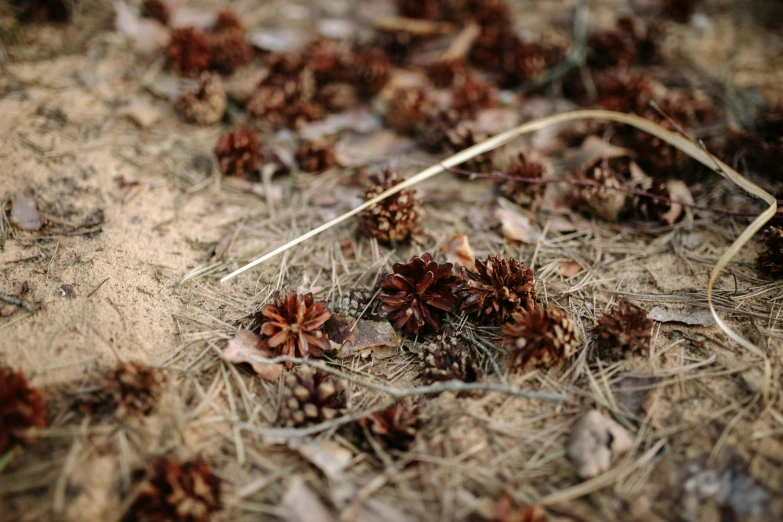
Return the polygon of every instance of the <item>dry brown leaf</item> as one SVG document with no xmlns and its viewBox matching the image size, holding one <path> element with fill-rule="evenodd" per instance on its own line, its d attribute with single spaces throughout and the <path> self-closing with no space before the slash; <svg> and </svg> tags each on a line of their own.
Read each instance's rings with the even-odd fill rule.
<svg viewBox="0 0 783 522">
<path fill-rule="evenodd" d="M 300 127 L 299 133 L 302 138 L 310 140 L 316 140 L 348 130 L 361 134 L 366 134 L 381 128 L 381 123 L 379 117 L 373 113 L 366 107 L 360 107 L 351 110 L 335 114 L 331 114 L 324 119 L 319 121 L 307 123 Z"/>
<path fill-rule="evenodd" d="M 498 198 L 498 206 L 495 211 L 496 218 L 500 221 L 503 233 L 506 238 L 513 241 L 518 241 L 529 244 L 535 244 L 539 239 L 541 234 L 530 218 L 523 214 L 522 210 L 506 199 Z"/>
<path fill-rule="evenodd" d="M 674 224 L 679 218 L 683 211 L 683 205 L 679 203 L 694 204 L 693 197 L 687 185 L 681 180 L 668 180 L 667 185 L 672 202 L 670 211 L 660 216 L 662 221 L 670 225 Z"/>
<path fill-rule="evenodd" d="M 469 243 L 467 236 L 460 234 L 453 234 L 445 238 L 441 243 L 441 249 L 446 258 L 447 262 L 453 263 L 456 266 L 460 266 L 473 267 L 475 259 L 474 253 Z"/>
<path fill-rule="evenodd" d="M 223 184 L 228 187 L 237 190 L 251 193 L 263 198 L 267 198 L 267 190 L 263 183 L 257 183 L 235 177 L 227 177 L 223 179 Z M 279 201 L 282 197 L 282 187 L 278 185 L 273 185 L 269 184 L 269 192 L 268 196 L 274 201 Z"/>
<path fill-rule="evenodd" d="M 335 149 L 338 163 L 344 166 L 358 166 L 363 165 L 374 158 L 399 155 L 415 147 L 415 141 L 386 130 L 380 130 L 368 135 L 348 135 L 336 144 Z"/>
<path fill-rule="evenodd" d="M 378 353 L 385 348 L 392 348 L 396 351 L 398 340 L 391 324 L 385 321 L 372 321 L 352 318 L 344 312 L 332 316 L 326 324 L 326 331 L 334 348 L 338 349 L 338 358 L 351 357 L 357 353 L 372 349 Z"/>
<path fill-rule="evenodd" d="M 245 363 L 250 364 L 259 377 L 272 382 L 276 382 L 282 371 L 282 365 L 258 362 L 256 358 L 272 358 L 274 355 L 272 351 L 260 348 L 261 337 L 247 329 L 240 329 L 237 333 L 234 338 L 227 343 L 226 347 L 218 356 L 223 360 L 234 364 Z"/>
<path fill-rule="evenodd" d="M 582 270 L 582 266 L 577 262 L 572 260 L 562 263 L 558 271 L 559 275 L 567 278 L 571 277 L 575 275 Z"/>
<path fill-rule="evenodd" d="M 42 219 L 37 209 L 37 202 L 34 195 L 28 195 L 20 191 L 15 194 L 10 215 L 10 222 L 22 230 L 29 230 L 33 231 L 38 230 L 42 227 Z"/>
<path fill-rule="evenodd" d="M 568 456 L 575 465 L 577 474 L 584 479 L 592 478 L 610 469 L 612 463 L 625 454 L 634 444 L 628 431 L 615 421 L 604 416 L 597 410 L 591 410 L 579 420 L 570 434 L 567 447 Z"/>
<path fill-rule="evenodd" d="M 667 323 L 671 322 L 682 323 L 694 326 L 710 326 L 716 322 L 711 312 L 708 308 L 696 307 L 692 307 L 681 310 L 672 310 L 659 306 L 655 306 L 648 314 L 648 318 L 652 319 L 659 322 Z"/>
<path fill-rule="evenodd" d="M 292 448 L 299 451 L 300 454 L 318 468 L 329 478 L 333 480 L 341 480 L 344 471 L 352 459 L 352 452 L 335 442 L 329 441 L 308 443 Z"/>
</svg>

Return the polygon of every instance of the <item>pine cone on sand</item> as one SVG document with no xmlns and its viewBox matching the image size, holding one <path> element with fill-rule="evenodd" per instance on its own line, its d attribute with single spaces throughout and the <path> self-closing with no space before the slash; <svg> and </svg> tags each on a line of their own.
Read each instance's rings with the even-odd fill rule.
<svg viewBox="0 0 783 522">
<path fill-rule="evenodd" d="M 333 82 L 325 85 L 318 90 L 317 99 L 327 110 L 334 112 L 344 111 L 358 105 L 358 94 L 356 88 L 352 84 L 345 82 Z"/>
<path fill-rule="evenodd" d="M 563 309 L 556 307 L 543 308 L 537 305 L 529 308 L 520 310 L 513 315 L 511 321 L 502 326 L 503 340 L 509 351 L 508 363 L 510 367 L 523 369 L 533 367 L 549 368 L 559 366 L 574 355 L 582 343 L 581 336 L 574 323 Z"/>
<path fill-rule="evenodd" d="M 108 373 L 103 383 L 103 391 L 113 405 L 116 405 L 115 415 L 119 418 L 148 414 L 156 408 L 162 394 L 165 377 L 159 370 L 136 362 L 120 362 L 116 369 Z"/>
<path fill-rule="evenodd" d="M 420 422 L 418 408 L 412 408 L 405 399 L 395 403 L 385 409 L 374 413 L 362 420 L 361 424 L 381 440 L 384 446 L 402 451 L 407 451 L 415 440 Z"/>
<path fill-rule="evenodd" d="M 301 144 L 296 153 L 295 158 L 301 169 L 306 172 L 315 173 L 319 173 L 329 169 L 336 164 L 335 152 L 332 145 L 322 140 L 316 140 L 312 141 L 306 141 Z"/>
<path fill-rule="evenodd" d="M 400 88 L 395 91 L 388 103 L 387 109 L 384 118 L 386 124 L 390 127 L 398 131 L 406 133 L 412 132 L 426 120 L 429 112 L 434 111 L 434 104 L 424 89 L 420 88 Z"/>
<path fill-rule="evenodd" d="M 302 366 L 295 372 L 286 375 L 279 420 L 282 425 L 290 427 L 300 427 L 327 421 L 342 415 L 346 406 L 346 383 L 332 378 L 321 372 L 312 369 L 306 366 Z"/>
<path fill-rule="evenodd" d="M 396 0 L 398 14 L 403 17 L 438 21 L 447 19 L 450 13 L 452 4 L 452 0 Z"/>
<path fill-rule="evenodd" d="M 325 301 L 315 302 L 312 293 L 301 295 L 291 292 L 287 293 L 283 300 L 278 290 L 274 296 L 274 302 L 263 306 L 260 311 L 255 314 L 256 321 L 260 328 L 260 334 L 262 338 L 261 347 L 274 349 L 276 357 L 282 355 L 307 359 L 311 356 L 322 356 L 325 350 L 330 348 L 327 335 L 322 331 L 324 323 L 328 320 L 331 314 Z M 294 363 L 289 362 L 285 364 L 290 369 Z"/>
<path fill-rule="evenodd" d="M 457 126 L 462 118 L 460 114 L 454 109 L 446 110 L 433 110 L 427 116 L 426 120 L 419 125 L 415 130 L 415 136 L 418 143 L 429 152 L 436 153 L 440 153 L 451 146 L 449 137 L 449 133 Z"/>
<path fill-rule="evenodd" d="M 474 353 L 469 347 L 465 346 L 453 335 L 444 334 L 441 343 L 431 343 L 428 347 L 428 353 L 425 358 L 422 373 L 423 378 L 429 383 L 456 380 L 469 383 L 477 381 L 479 373 L 479 366 Z"/>
<path fill-rule="evenodd" d="M 304 52 L 308 59 L 308 67 L 312 69 L 318 84 L 322 85 L 333 82 L 351 82 L 355 77 L 356 57 L 350 45 L 344 42 L 322 37 L 316 39 L 308 45 Z"/>
<path fill-rule="evenodd" d="M 166 50 L 169 61 L 175 71 L 184 76 L 195 76 L 209 69 L 212 62 L 212 43 L 208 35 L 196 28 L 180 28 L 173 31 Z"/>
<path fill-rule="evenodd" d="M 132 473 L 133 487 L 137 496 L 124 518 L 123 522 L 152 521 L 181 522 L 207 522 L 213 513 L 220 509 L 220 478 L 213 474 L 210 466 L 200 458 L 182 464 L 170 456 L 156 458 L 149 461 L 145 469 L 137 469 Z"/>
<path fill-rule="evenodd" d="M 373 96 L 382 90 L 389 80 L 391 76 L 391 63 L 387 55 L 380 49 L 372 49 L 357 55 L 356 62 L 356 68 L 357 74 L 355 80 L 359 93 L 365 96 Z"/>
<path fill-rule="evenodd" d="M 779 226 L 772 226 L 767 229 L 764 244 L 765 250 L 759 255 L 757 263 L 763 272 L 777 279 L 783 277 L 783 227 Z"/>
<path fill-rule="evenodd" d="M 647 317 L 648 313 L 645 309 L 636 306 L 623 297 L 614 311 L 599 318 L 596 326 L 593 330 L 597 341 L 596 347 L 598 356 L 603 359 L 616 360 L 623 358 L 626 353 L 641 354 L 649 351 L 650 341 L 652 334 L 653 321 Z"/>
<path fill-rule="evenodd" d="M 671 202 L 671 194 L 666 180 L 650 178 L 637 186 L 644 191 L 667 199 L 665 200 L 642 196 L 634 196 L 634 209 L 642 219 L 653 221 L 660 221 L 672 225 L 681 215 L 681 207 L 677 210 L 673 211 L 673 207 L 677 204 Z"/>
<path fill-rule="evenodd" d="M 497 106 L 497 89 L 491 84 L 475 79 L 469 79 L 461 85 L 451 88 L 452 100 L 452 108 L 466 119 L 473 119 L 481 109 L 490 108 Z"/>
<path fill-rule="evenodd" d="M 463 302 L 461 310 L 478 317 L 492 324 L 500 324 L 506 322 L 512 314 L 522 308 L 534 306 L 536 294 L 532 270 L 528 269 L 525 264 L 520 262 L 513 258 L 502 258 L 495 256 L 489 256 L 486 261 L 475 259 L 475 271 L 466 267 L 462 267 L 463 284 L 460 292 Z"/>
<path fill-rule="evenodd" d="M 620 174 L 615 170 L 613 161 L 603 158 L 599 158 L 582 171 L 575 172 L 576 179 L 597 183 L 599 186 L 574 186 L 571 193 L 576 204 L 589 214 L 610 221 L 617 221 L 622 211 L 626 208 L 628 201 L 628 195 L 619 189 L 623 187 L 624 182 Z"/>
<path fill-rule="evenodd" d="M 460 123 L 447 133 L 447 142 L 445 148 L 450 153 L 456 153 L 487 139 L 488 135 L 475 131 L 470 124 Z M 488 173 L 492 172 L 494 167 L 493 156 L 493 152 L 491 151 L 473 158 L 465 162 L 464 166 L 460 166 L 469 171 L 479 173 Z"/>
<path fill-rule="evenodd" d="M 516 178 L 537 180 L 545 178 L 547 170 L 544 164 L 529 158 L 526 154 L 520 153 L 517 160 L 512 162 L 505 170 L 505 178 L 496 180 L 496 187 L 502 196 L 527 209 L 532 212 L 536 212 L 540 206 L 547 186 L 543 183 L 534 183 L 523 181 L 517 182 L 507 178 Z"/>
<path fill-rule="evenodd" d="M 445 88 L 453 86 L 458 87 L 465 84 L 469 76 L 469 72 L 467 62 L 463 57 L 456 59 L 444 59 L 435 61 L 428 66 L 427 72 L 428 76 L 434 85 L 439 88 Z"/>
<path fill-rule="evenodd" d="M 219 31 L 212 36 L 213 55 L 212 64 L 214 68 L 224 73 L 230 73 L 239 68 L 249 63 L 253 57 L 253 47 L 246 41 L 244 29 L 239 28 L 227 28 Z"/>
<path fill-rule="evenodd" d="M 252 177 L 258 170 L 262 159 L 261 146 L 254 131 L 241 129 L 235 129 L 220 137 L 214 151 L 221 171 L 225 175 L 234 175 L 246 179 Z"/>
<path fill-rule="evenodd" d="M 383 200 L 372 207 L 362 212 L 360 216 L 360 228 L 367 236 L 377 238 L 380 242 L 388 243 L 405 241 L 419 231 L 422 213 L 415 191 L 410 189 L 405 189 Z M 403 181 L 404 180 L 388 169 L 379 174 L 375 174 L 371 178 L 373 185 L 364 193 L 364 201 L 369 200 Z"/>
<path fill-rule="evenodd" d="M 0 366 L 0 458 L 17 446 L 25 446 L 32 442 L 26 431 L 31 428 L 45 428 L 47 424 L 46 416 L 47 412 L 46 405 L 39 390 L 30 386 L 21 371 L 15 371 L 7 367 Z"/>
<path fill-rule="evenodd" d="M 345 313 L 349 316 L 356 319 L 362 318 L 367 315 L 373 315 L 375 306 L 370 304 L 372 297 L 372 293 L 362 289 L 353 288 L 343 293 L 335 303 L 335 313 Z"/>
<path fill-rule="evenodd" d="M 381 283 L 382 292 L 380 296 L 383 311 L 395 328 L 415 336 L 421 331 L 431 330 L 437 332 L 444 312 L 454 312 L 460 301 L 455 293 L 459 285 L 459 279 L 452 274 L 452 263 L 437 264 L 429 253 L 425 253 L 420 256 L 413 257 L 408 264 L 396 263 L 393 267 L 393 273 L 385 275 Z"/>
<path fill-rule="evenodd" d="M 175 107 L 187 121 L 205 126 L 215 124 L 223 118 L 227 105 L 227 97 L 219 75 L 203 72 L 201 76 L 197 87 L 182 94 L 175 102 Z"/>
</svg>

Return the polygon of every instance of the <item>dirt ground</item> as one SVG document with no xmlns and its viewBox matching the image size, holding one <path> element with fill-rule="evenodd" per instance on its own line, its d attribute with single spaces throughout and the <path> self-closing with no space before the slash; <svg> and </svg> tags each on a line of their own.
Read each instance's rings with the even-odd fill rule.
<svg viewBox="0 0 783 522">
<path fill-rule="evenodd" d="M 771 368 L 769 396 L 763 396 L 764 362 L 728 338 L 712 320 L 707 327 L 656 321 L 650 355 L 598 367 L 587 362 L 586 349 L 561 371 L 501 372 L 511 387 L 566 395 L 565 402 L 536 401 L 499 392 L 445 393 L 417 398 L 423 421 L 416 444 L 407 452 L 368 452 L 345 432 L 332 428 L 303 437 L 274 430 L 280 388 L 216 357 L 241 324 L 279 289 L 309 289 L 332 304 L 351 287 L 369 287 L 395 263 L 425 251 L 438 252 L 441 237 L 465 233 L 478 259 L 500 253 L 517 257 L 534 269 L 540 300 L 564 306 L 587 340 L 597 318 L 624 296 L 649 309 L 659 306 L 691 316 L 706 309 L 706 283 L 714 264 L 749 221 L 702 210 L 669 227 L 610 223 L 544 207 L 533 224 L 543 235 L 533 244 L 508 241 L 500 230 L 480 225 L 493 194 L 491 184 L 445 173 L 419 187 L 426 213 L 420 242 L 390 249 L 360 235 L 352 220 L 223 285 L 218 279 L 255 257 L 354 207 L 362 189 L 339 184 L 346 169 L 274 178 L 276 197 L 265 197 L 219 175 L 211 152 L 227 124 L 199 127 L 183 122 L 161 90 L 168 75 L 160 60 L 136 49 L 114 30 L 111 4 L 83 1 L 70 25 L 14 24 L 2 33 L 0 84 L 0 201 L 31 190 L 47 223 L 41 231 L 16 230 L 0 247 L 0 294 L 17 295 L 26 284 L 33 312 L 11 307 L 0 318 L 0 362 L 24 371 L 49 401 L 50 425 L 31 448 L 0 472 L 0 520 L 115 520 L 126 510 L 131 472 L 154 456 L 171 453 L 184 460 L 202 454 L 222 480 L 223 509 L 215 520 L 468 520 L 507 490 L 519 504 L 544 505 L 549 520 L 772 520 L 783 513 L 783 404 L 781 305 L 783 284 L 761 278 L 755 268 L 758 242 L 742 250 L 716 284 L 716 302 L 729 326 L 764 350 Z M 726 101 L 739 91 L 775 101 L 783 99 L 783 34 L 765 25 L 774 2 L 707 1 L 690 24 L 676 25 L 665 41 L 671 63 L 695 84 Z M 76 416 L 71 402 L 120 359 L 164 367 L 168 380 L 163 402 L 155 414 L 129 422 Z M 593 407 L 620 420 L 634 437 L 630 452 L 597 478 L 579 481 L 565 451 L 574 423 Z M 333 17 L 358 25 L 368 11 L 393 12 L 384 2 L 257 3 L 244 0 L 230 3 L 251 30 L 269 26 L 314 28 L 317 20 Z M 419 350 L 412 339 L 402 339 L 395 353 L 341 360 L 339 367 L 351 374 L 404 389 L 418 385 Z M 714 174 L 706 179 L 697 203 L 759 213 L 761 206 Z M 524 30 L 535 33 L 546 23 L 557 23 L 578 1 L 512 2 Z M 385 151 L 368 159 L 373 169 L 388 164 L 407 177 L 438 159 L 416 149 Z M 336 451 L 326 440 L 349 452 L 350 460 L 337 473 L 305 456 L 304 446 Z M 560 103 L 550 96 L 535 96 L 515 116 L 523 120 L 557 112 Z M 382 395 L 351 383 L 352 408 L 357 411 L 382 403 Z M 611 19 L 625 1 L 595 1 L 589 7 L 596 20 Z M 453 318 L 470 335 L 498 342 L 498 329 L 473 326 Z M 129 117 L 138 103 L 155 116 L 156 122 L 144 127 Z M 548 132 L 519 142 L 530 148 L 554 138 Z M 489 358 L 482 356 L 486 382 L 499 382 Z M 563 264 L 574 261 L 582 267 L 574 276 L 561 276 Z M 208 12 L 225 5 L 198 1 L 196 7 Z M 548 198 L 555 202 L 565 188 L 552 186 Z M 364 149 L 350 143 L 344 149 L 348 157 Z M 776 180 L 756 178 L 769 190 Z"/>
</svg>

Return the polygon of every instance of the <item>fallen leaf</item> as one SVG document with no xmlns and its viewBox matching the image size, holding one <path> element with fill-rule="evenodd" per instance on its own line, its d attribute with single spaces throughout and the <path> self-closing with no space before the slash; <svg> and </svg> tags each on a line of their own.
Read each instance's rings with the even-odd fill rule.
<svg viewBox="0 0 783 522">
<path fill-rule="evenodd" d="M 136 99 L 129 105 L 122 110 L 121 114 L 125 116 L 141 128 L 145 128 L 149 127 L 160 119 L 161 115 L 159 110 L 151 105 L 146 99 Z"/>
<path fill-rule="evenodd" d="M 385 321 L 371 321 L 362 319 L 358 320 L 343 312 L 334 315 L 327 321 L 325 328 L 330 340 L 338 351 L 337 358 L 350 357 L 360 352 L 372 349 L 377 356 L 383 348 L 392 348 L 396 354 L 398 339 L 391 324 Z"/>
<path fill-rule="evenodd" d="M 339 163 L 344 166 L 358 166 L 363 165 L 374 158 L 398 155 L 414 148 L 417 144 L 411 139 L 386 130 L 380 130 L 368 135 L 360 135 L 352 134 L 345 137 L 336 144 L 335 150 Z"/>
<path fill-rule="evenodd" d="M 118 32 L 128 37 L 133 45 L 140 51 L 147 53 L 151 53 L 167 45 L 169 38 L 169 29 L 154 19 L 141 17 L 137 8 L 133 8 L 123 1 L 114 2 L 115 14 L 115 27 Z"/>
<path fill-rule="evenodd" d="M 643 410 L 648 403 L 648 398 L 652 393 L 656 391 L 655 385 L 660 382 L 663 378 L 652 375 L 641 375 L 639 376 L 623 376 L 612 388 L 612 392 L 618 405 L 622 407 L 630 413 L 637 415 Z"/>
<path fill-rule="evenodd" d="M 604 140 L 596 136 L 589 136 L 583 142 L 580 148 L 576 151 L 568 158 L 567 163 L 571 170 L 584 170 L 585 167 L 601 158 L 610 159 L 620 157 L 629 156 L 630 150 L 615 146 Z"/>
<path fill-rule="evenodd" d="M 474 253 L 466 236 L 462 234 L 453 234 L 443 239 L 441 243 L 441 249 L 446 258 L 447 262 L 453 263 L 457 266 L 473 267 L 475 259 Z"/>
<path fill-rule="evenodd" d="M 508 239 L 514 241 L 518 241 L 529 244 L 534 244 L 540 239 L 540 233 L 532 223 L 530 218 L 524 215 L 522 210 L 509 201 L 503 198 L 498 198 L 498 206 L 495 211 L 495 215 L 500 222 L 504 236 Z"/>
<path fill-rule="evenodd" d="M 38 231 L 42 226 L 42 220 L 37 208 L 36 198 L 32 194 L 28 195 L 20 191 L 15 194 L 11 210 L 10 219 L 11 223 L 23 230 Z"/>
<path fill-rule="evenodd" d="M 282 499 L 279 509 L 281 518 L 287 522 L 337 522 L 337 519 L 323 503 L 315 493 L 309 488 L 300 476 L 295 476 L 292 479 Z"/>
<path fill-rule="evenodd" d="M 343 472 L 351 461 L 352 457 L 351 451 L 337 443 L 330 441 L 305 443 L 300 445 L 293 441 L 288 445 L 297 451 L 305 458 L 318 468 L 329 478 L 333 480 L 340 480 L 343 476 Z"/>
<path fill-rule="evenodd" d="M 308 42 L 309 38 L 308 33 L 302 30 L 288 29 L 264 28 L 253 32 L 250 36 L 250 42 L 256 47 L 260 49 L 272 52 L 293 52 L 299 50 Z"/>
<path fill-rule="evenodd" d="M 339 133 L 345 130 L 350 130 L 359 134 L 366 134 L 381 128 L 381 122 L 378 116 L 371 112 L 368 107 L 361 107 L 336 114 L 331 114 L 322 120 L 305 124 L 299 128 L 299 132 L 303 139 L 315 140 Z"/>
<path fill-rule="evenodd" d="M 234 177 L 227 177 L 223 179 L 223 184 L 227 187 L 242 191 L 251 193 L 263 198 L 267 198 L 267 190 L 263 183 L 258 183 L 243 179 Z M 282 197 L 282 187 L 278 185 L 273 185 L 269 184 L 268 195 L 273 201 L 279 201 Z"/>
<path fill-rule="evenodd" d="M 672 200 L 670 211 L 660 216 L 660 220 L 672 226 L 680 217 L 683 211 L 683 203 L 692 205 L 694 202 L 691 192 L 687 185 L 682 180 L 668 180 L 667 187 L 669 191 L 669 195 Z"/>
<path fill-rule="evenodd" d="M 612 463 L 625 454 L 631 447 L 633 442 L 629 433 L 617 422 L 604 416 L 597 410 L 591 410 L 578 421 L 569 436 L 567 447 L 568 456 L 575 465 L 577 474 L 584 479 L 592 478 L 610 469 Z"/>
<path fill-rule="evenodd" d="M 569 278 L 577 274 L 582 270 L 582 266 L 578 262 L 571 260 L 561 264 L 558 271 L 559 275 L 564 277 Z"/>
<path fill-rule="evenodd" d="M 647 317 L 656 321 L 665 323 L 674 322 L 697 326 L 710 326 L 716 322 L 711 312 L 708 308 L 696 307 L 691 307 L 681 310 L 674 310 L 665 308 L 660 306 L 656 306 L 649 312 Z"/>
<path fill-rule="evenodd" d="M 256 358 L 272 358 L 274 355 L 272 351 L 260 348 L 261 337 L 250 331 L 245 329 L 240 329 L 232 340 L 228 342 L 224 350 L 219 354 L 219 358 L 227 362 L 236 364 L 243 363 L 249 363 L 258 376 L 271 382 L 276 382 L 282 371 L 282 365 L 258 362 Z"/>
</svg>

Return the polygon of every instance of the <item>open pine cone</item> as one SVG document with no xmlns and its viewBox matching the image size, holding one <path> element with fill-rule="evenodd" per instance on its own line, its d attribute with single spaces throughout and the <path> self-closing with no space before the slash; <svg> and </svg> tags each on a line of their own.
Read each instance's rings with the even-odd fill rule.
<svg viewBox="0 0 783 522">
<path fill-rule="evenodd" d="M 215 124 L 223 118 L 227 105 L 227 96 L 219 75 L 206 72 L 202 73 L 197 86 L 179 96 L 175 103 L 175 107 L 183 116 L 186 121 L 205 126 Z"/>
<path fill-rule="evenodd" d="M 536 212 L 540 206 L 547 186 L 543 183 L 534 183 L 523 181 L 517 182 L 507 178 L 516 178 L 536 180 L 545 178 L 547 170 L 544 164 L 529 158 L 525 153 L 519 153 L 518 158 L 507 167 L 504 173 L 506 178 L 496 180 L 496 187 L 502 196 L 527 209 L 532 212 Z"/>
<path fill-rule="evenodd" d="M 764 243 L 765 249 L 759 256 L 757 262 L 763 272 L 777 279 L 783 277 L 783 227 L 779 226 L 772 226 L 767 229 Z"/>
<path fill-rule="evenodd" d="M 327 335 L 322 331 L 324 323 L 328 320 L 331 314 L 325 301 L 315 302 L 312 293 L 301 295 L 292 292 L 286 293 L 284 301 L 278 290 L 274 296 L 274 302 L 263 306 L 260 311 L 255 314 L 255 318 L 260 328 L 260 334 L 262 338 L 261 347 L 274 349 L 276 356 L 283 355 L 308 359 L 310 355 L 321 356 L 330 346 Z M 287 361 L 286 365 L 289 369 L 294 364 Z"/>
<path fill-rule="evenodd" d="M 373 96 L 381 91 L 388 82 L 391 76 L 391 63 L 388 57 L 384 51 L 380 49 L 372 49 L 357 55 L 356 62 L 356 66 L 357 74 L 355 80 L 359 93 L 365 96 Z"/>
<path fill-rule="evenodd" d="M 627 193 L 620 190 L 624 184 L 623 178 L 618 171 L 622 166 L 619 160 L 614 159 L 598 158 L 583 170 L 575 172 L 575 179 L 598 183 L 600 186 L 582 186 L 574 185 L 571 191 L 571 196 L 575 204 L 588 214 L 610 221 L 617 221 L 621 213 L 625 210 L 629 200 Z"/>
<path fill-rule="evenodd" d="M 450 143 L 449 133 L 457 126 L 461 119 L 461 114 L 452 108 L 444 110 L 440 109 L 431 111 L 427 116 L 426 120 L 421 123 L 415 130 L 415 136 L 418 143 L 429 152 L 436 153 L 440 153 L 447 149 L 451 148 Z"/>
<path fill-rule="evenodd" d="M 0 366 L 0 458 L 17 446 L 25 446 L 32 441 L 27 432 L 28 428 L 45 428 L 47 424 L 46 416 L 47 412 L 46 405 L 39 390 L 30 386 L 21 371 L 15 371 L 7 367 Z"/>
<path fill-rule="evenodd" d="M 452 108 L 466 119 L 473 119 L 481 109 L 491 108 L 497 106 L 497 89 L 493 85 L 476 79 L 468 78 L 462 85 L 456 86 L 451 89 L 452 101 Z"/>
<path fill-rule="evenodd" d="M 487 139 L 487 135 L 479 131 L 475 131 L 471 125 L 467 123 L 461 122 L 454 128 L 447 132 L 447 141 L 444 149 L 451 153 L 456 153 Z M 493 152 L 491 151 L 475 157 L 465 162 L 464 168 L 469 171 L 479 173 L 490 173 L 494 170 Z"/>
<path fill-rule="evenodd" d="M 170 456 L 151 459 L 145 468 L 137 469 L 132 473 L 133 487 L 137 496 L 124 518 L 124 522 L 154 521 L 179 522 L 207 522 L 213 513 L 220 509 L 220 478 L 214 475 L 209 465 L 200 458 L 182 464 Z"/>
<path fill-rule="evenodd" d="M 390 127 L 398 131 L 406 133 L 414 132 L 421 124 L 427 120 L 428 114 L 434 110 L 435 105 L 427 93 L 423 88 L 400 88 L 393 92 L 388 104 L 384 119 L 386 124 Z"/>
<path fill-rule="evenodd" d="M 252 177 L 258 170 L 263 157 L 260 144 L 255 131 L 240 129 L 234 129 L 220 137 L 214 151 L 221 171 L 225 175 L 234 175 L 246 179 Z"/>
<path fill-rule="evenodd" d="M 653 321 L 647 317 L 648 311 L 635 305 L 623 297 L 614 311 L 599 318 L 596 327 L 592 330 L 596 337 L 597 354 L 600 358 L 610 360 L 618 360 L 624 357 L 626 353 L 641 354 L 648 352 L 652 333 Z"/>
<path fill-rule="evenodd" d="M 212 64 L 214 68 L 224 73 L 230 73 L 239 68 L 249 63 L 253 57 L 253 49 L 250 43 L 246 42 L 244 30 L 240 27 L 231 27 L 222 29 L 212 35 L 212 43 L 213 51 Z"/>
<path fill-rule="evenodd" d="M 346 406 L 346 383 L 332 378 L 323 373 L 312 369 L 306 366 L 301 366 L 297 371 L 286 376 L 279 420 L 282 425 L 290 427 L 297 427 L 315 424 L 335 418 L 343 414 Z"/>
<path fill-rule="evenodd" d="M 167 25 L 169 21 L 171 13 L 167 4 L 161 0 L 144 0 L 142 4 L 142 15 L 145 17 L 149 17 L 157 20 L 164 25 Z"/>
<path fill-rule="evenodd" d="M 336 162 L 335 152 L 333 146 L 325 141 L 321 140 L 315 140 L 313 141 L 305 141 L 299 147 L 296 153 L 295 158 L 301 169 L 306 172 L 313 173 L 320 173 L 334 166 Z"/>
<path fill-rule="evenodd" d="M 431 330 L 437 332 L 444 312 L 454 312 L 460 301 L 455 293 L 460 284 L 458 278 L 452 274 L 453 265 L 449 263 L 437 264 L 429 253 L 425 253 L 420 256 L 413 257 L 408 264 L 396 263 L 393 267 L 393 273 L 385 275 L 381 283 L 382 292 L 380 296 L 383 311 L 395 328 L 415 336 L 422 330 Z"/>
<path fill-rule="evenodd" d="M 475 270 L 462 266 L 463 285 L 460 292 L 463 302 L 461 309 L 493 324 L 500 324 L 506 322 L 512 314 L 522 308 L 533 306 L 536 296 L 534 280 L 532 271 L 524 264 L 513 258 L 502 258 L 495 256 L 489 256 L 486 261 L 475 259 Z"/>
<path fill-rule="evenodd" d="M 333 82 L 351 82 L 355 75 L 356 57 L 351 46 L 344 42 L 322 37 L 320 37 L 310 43 L 304 52 L 308 59 L 308 65 L 313 71 L 318 85 L 324 85 Z"/>
<path fill-rule="evenodd" d="M 468 77 L 469 73 L 467 62 L 464 58 L 458 58 L 456 59 L 444 59 L 435 61 L 428 66 L 427 73 L 429 78 L 436 87 L 441 88 L 464 85 Z"/>
<path fill-rule="evenodd" d="M 538 367 L 547 368 L 559 366 L 572 357 L 582 343 L 581 336 L 574 323 L 563 309 L 556 307 L 543 308 L 537 305 L 526 309 L 522 309 L 514 314 L 511 321 L 503 325 L 501 329 L 504 341 L 509 351 L 508 365 L 513 368 L 523 368 Z"/>
<path fill-rule="evenodd" d="M 207 34 L 196 28 L 179 28 L 172 31 L 166 51 L 170 64 L 175 71 L 184 76 L 195 76 L 209 69 L 212 62 L 212 43 L 210 38 Z"/>
<path fill-rule="evenodd" d="M 403 17 L 436 21 L 446 20 L 451 13 L 453 0 L 396 0 L 398 14 Z"/>
<path fill-rule="evenodd" d="M 353 288 L 343 293 L 335 303 L 335 313 L 345 313 L 349 316 L 356 319 L 362 318 L 366 316 L 374 316 L 377 301 L 370 305 L 372 297 L 372 293 L 362 289 Z"/>
<path fill-rule="evenodd" d="M 385 243 L 400 242 L 408 239 L 414 234 L 419 231 L 422 213 L 415 191 L 410 189 L 405 189 L 383 200 L 372 207 L 362 212 L 360 216 L 360 228 L 367 235 Z M 373 185 L 365 191 L 364 201 L 370 200 L 404 180 L 388 169 L 378 174 L 374 174 L 371 178 Z"/>
<path fill-rule="evenodd" d="M 107 374 L 103 386 L 103 392 L 116 407 L 115 415 L 120 418 L 138 415 L 146 415 L 156 408 L 162 393 L 162 389 L 166 377 L 157 369 L 135 362 L 120 362 L 116 369 Z"/>
<path fill-rule="evenodd" d="M 457 380 L 469 383 L 477 381 L 479 373 L 479 366 L 473 351 L 462 343 L 453 335 L 444 334 L 440 343 L 433 343 L 428 346 L 428 353 L 425 358 L 422 373 L 424 380 L 430 383 Z"/>
<path fill-rule="evenodd" d="M 361 424 L 381 440 L 384 446 L 406 452 L 415 440 L 420 422 L 418 408 L 412 408 L 405 399 L 394 404 L 390 405 L 386 409 L 376 412 L 361 420 Z"/>
</svg>

